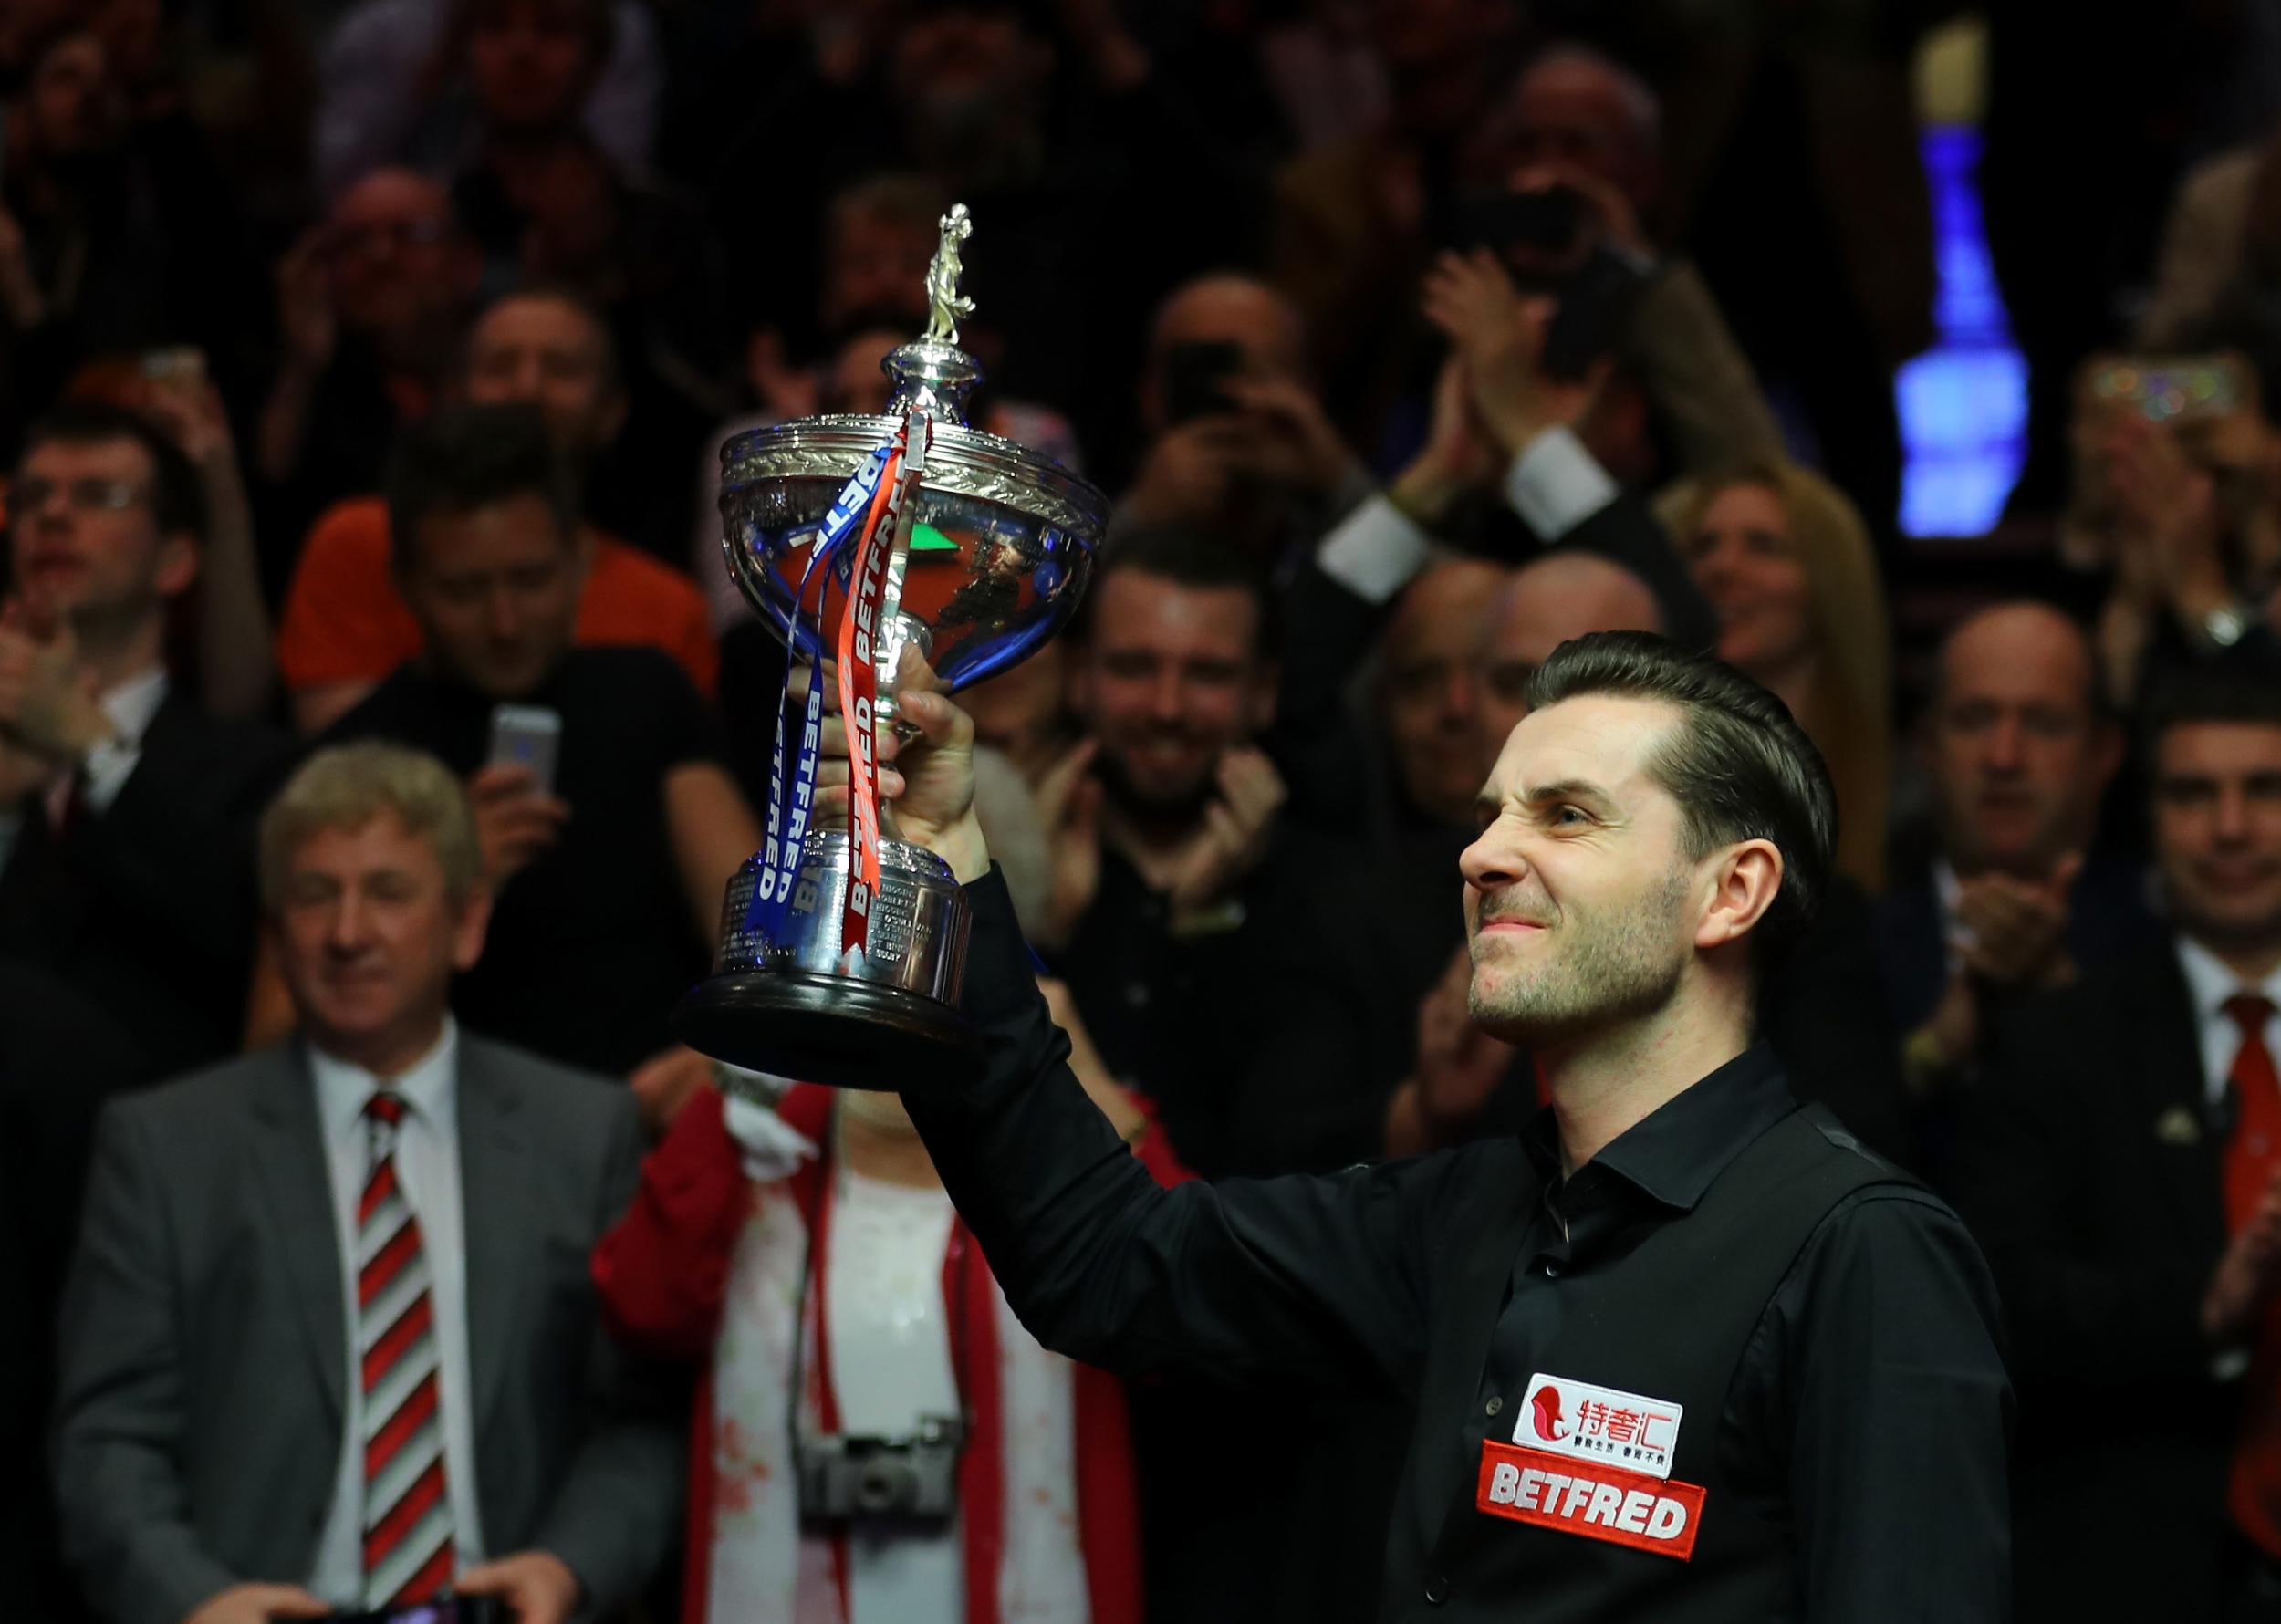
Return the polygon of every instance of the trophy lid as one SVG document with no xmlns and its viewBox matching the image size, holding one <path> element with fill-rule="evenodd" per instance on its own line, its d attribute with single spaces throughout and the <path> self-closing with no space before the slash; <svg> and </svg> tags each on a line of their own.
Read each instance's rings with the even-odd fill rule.
<svg viewBox="0 0 2281 1624">
<path fill-rule="evenodd" d="M 935 419 L 966 426 L 965 398 L 984 376 L 978 361 L 957 347 L 958 318 L 974 314 L 974 301 L 958 289 L 963 272 L 959 245 L 972 234 L 973 224 L 966 206 L 959 202 L 939 221 L 940 240 L 926 273 L 925 285 L 930 305 L 930 325 L 922 338 L 891 351 L 880 366 L 896 387 L 888 414 L 899 415 L 912 405 L 923 405 Z"/>
</svg>

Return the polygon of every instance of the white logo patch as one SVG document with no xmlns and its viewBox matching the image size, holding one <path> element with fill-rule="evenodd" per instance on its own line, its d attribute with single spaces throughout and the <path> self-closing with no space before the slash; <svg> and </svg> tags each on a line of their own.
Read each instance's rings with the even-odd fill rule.
<svg viewBox="0 0 2281 1624">
<path fill-rule="evenodd" d="M 1512 1442 L 1526 1448 L 1566 1455 L 1659 1478 L 1670 1477 L 1683 1410 L 1680 1404 L 1541 1373 L 1530 1377 Z"/>
</svg>

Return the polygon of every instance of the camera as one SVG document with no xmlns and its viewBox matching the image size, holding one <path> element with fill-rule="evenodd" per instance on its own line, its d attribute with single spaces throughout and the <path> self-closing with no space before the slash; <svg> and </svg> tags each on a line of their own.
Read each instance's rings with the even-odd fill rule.
<svg viewBox="0 0 2281 1624">
<path fill-rule="evenodd" d="M 915 1436 L 897 1439 L 838 1435 L 802 1438 L 798 1444 L 798 1489 L 802 1515 L 814 1519 L 843 1519 L 859 1516 L 946 1519 L 956 1509 L 956 1465 L 965 1430 L 957 1418 L 922 1416 Z"/>
</svg>

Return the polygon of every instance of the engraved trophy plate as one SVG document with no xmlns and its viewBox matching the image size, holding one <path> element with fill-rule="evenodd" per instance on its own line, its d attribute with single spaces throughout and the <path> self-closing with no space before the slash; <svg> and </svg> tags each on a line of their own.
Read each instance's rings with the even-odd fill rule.
<svg viewBox="0 0 2281 1624">
<path fill-rule="evenodd" d="M 818 416 L 751 431 L 724 447 L 721 509 L 727 568 L 797 666 L 831 657 L 858 583 L 827 524 L 857 471 L 891 439 L 915 407 L 932 425 L 878 591 L 876 729 L 894 725 L 893 674 L 903 646 L 915 643 L 953 692 L 1018 663 L 1065 625 L 1078 603 L 1109 508 L 1102 493 L 1046 457 L 964 424 L 964 399 L 981 378 L 980 367 L 956 346 L 957 320 L 974 307 L 959 291 L 958 245 L 973 230 L 963 204 L 943 218 L 942 244 L 926 275 L 932 314 L 926 336 L 892 352 L 882 364 L 898 390 L 886 416 Z M 757 900 L 771 886 L 766 851 L 748 859 L 728 887 L 713 972 L 675 1010 L 674 1031 L 688 1045 L 730 1065 L 842 1087 L 901 1089 L 971 1070 L 979 1046 L 957 1007 L 969 925 L 966 904 L 946 864 L 921 847 L 882 839 L 862 951 L 845 952 L 841 933 L 858 854 L 847 829 L 807 830 L 788 897 L 771 912 Z"/>
</svg>

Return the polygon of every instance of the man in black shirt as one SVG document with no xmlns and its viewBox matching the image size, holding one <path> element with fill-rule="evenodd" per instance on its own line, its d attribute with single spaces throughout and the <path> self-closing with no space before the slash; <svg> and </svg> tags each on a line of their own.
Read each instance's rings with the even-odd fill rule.
<svg viewBox="0 0 2281 1624">
<path fill-rule="evenodd" d="M 469 780 L 496 901 L 484 959 L 455 984 L 454 1006 L 470 1025 L 546 1056 L 663 1088 L 695 1066 L 668 1041 L 666 1017 L 678 996 L 703 973 L 726 880 L 759 842 L 754 818 L 720 759 L 716 722 L 671 658 L 650 648 L 572 648 L 585 565 L 574 493 L 538 411 L 525 405 L 447 410 L 405 433 L 388 485 L 398 588 L 422 628 L 424 650 L 333 726 L 328 739 L 380 736 L 425 748 Z M 552 711 L 560 724 L 553 783 L 495 759 L 495 713 L 503 703 Z"/>
<path fill-rule="evenodd" d="M 1137 531 L 1114 544 L 1093 587 L 1085 634 L 1073 645 L 1068 692 L 1087 738 L 1043 786 L 1057 877 L 1046 944 L 1113 1074 L 1153 1100 L 1181 1160 L 1205 1175 L 1226 1172 L 1233 1092 L 1258 1013 L 1248 1006 L 1245 981 L 1263 951 L 1306 918 L 1300 904 L 1320 866 L 1315 841 L 1283 826 L 1284 782 L 1255 740 L 1273 714 L 1276 676 L 1268 597 L 1261 576 L 1218 541 L 1189 529 Z"/>
<path fill-rule="evenodd" d="M 1986 1267 L 1953 1213 L 1811 1108 L 1797 1109 L 1776 1061 L 1748 1040 L 1754 984 L 1808 919 L 1829 870 L 1835 801 L 1820 758 L 1778 703 L 1724 667 L 1640 633 L 1580 638 L 1547 661 L 1482 797 L 1483 834 L 1463 859 L 1475 1019 L 1541 1056 L 1554 1103 L 1520 1138 L 1320 1177 L 1156 1188 L 1079 1090 L 1027 975 L 1015 922 L 970 812 L 969 729 L 948 701 L 905 687 L 904 713 L 927 742 L 900 750 L 887 783 L 901 835 L 937 850 L 968 886 L 976 921 L 964 987 L 993 1057 L 977 1086 L 905 1094 L 932 1155 L 1016 1310 L 1047 1345 L 1130 1375 L 1197 1368 L 1273 1386 L 1250 1446 L 1273 1462 L 1312 1413 L 1292 1397 L 1384 1395 L 1414 1402 L 1417 1419 L 1390 1530 L 1382 1618 L 1589 1619 L 1972 1621 L 2006 1615 L 2005 1437 L 2010 1408 Z"/>
</svg>

